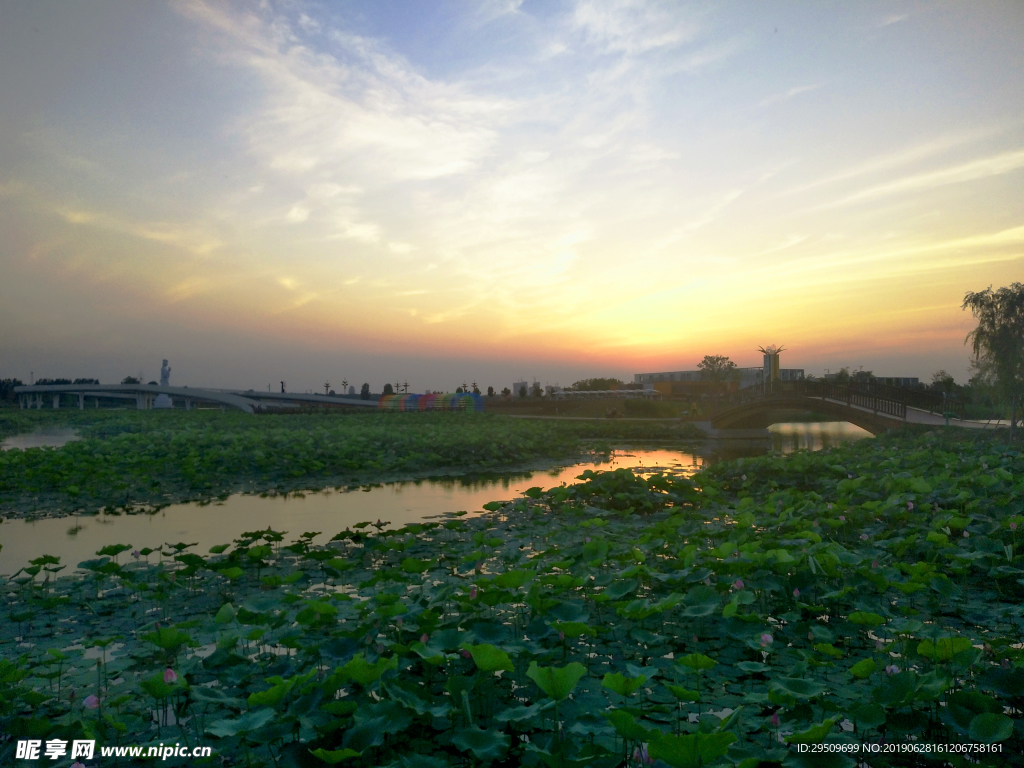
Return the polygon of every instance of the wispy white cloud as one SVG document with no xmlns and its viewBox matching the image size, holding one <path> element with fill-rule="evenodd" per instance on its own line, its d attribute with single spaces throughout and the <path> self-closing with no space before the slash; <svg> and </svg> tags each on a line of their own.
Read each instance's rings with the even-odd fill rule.
<svg viewBox="0 0 1024 768">
<path fill-rule="evenodd" d="M 782 194 L 794 194 L 826 185 L 859 177 L 887 171 L 911 164 L 948 151 L 961 146 L 971 144 L 990 137 L 1000 132 L 1000 127 L 987 127 L 950 133 L 926 140 L 900 150 L 878 156 L 818 179 L 788 189 Z"/>
<path fill-rule="evenodd" d="M 899 23 L 909 18 L 911 14 L 890 14 L 881 19 L 878 24 L 879 27 L 884 27 Z"/>
<path fill-rule="evenodd" d="M 636 55 L 659 49 L 670 48 L 692 40 L 697 36 L 698 26 L 684 15 L 679 6 L 674 4 L 641 2 L 641 0 L 611 0 L 604 2 L 583 0 L 577 3 L 574 14 L 574 21 L 577 27 L 583 31 L 588 41 L 600 45 L 606 52 Z"/>
<path fill-rule="evenodd" d="M 783 92 L 775 94 L 761 101 L 759 105 L 763 107 L 782 102 L 787 101 L 799 95 L 819 89 L 822 84 L 807 84 L 793 87 Z"/>
<path fill-rule="evenodd" d="M 959 164 L 938 170 L 906 176 L 881 184 L 875 185 L 846 196 L 838 200 L 817 206 L 810 210 L 818 210 L 858 203 L 882 197 L 901 193 L 922 191 L 948 185 L 967 182 L 1008 173 L 1024 166 L 1024 150 L 1016 150 Z"/>
</svg>

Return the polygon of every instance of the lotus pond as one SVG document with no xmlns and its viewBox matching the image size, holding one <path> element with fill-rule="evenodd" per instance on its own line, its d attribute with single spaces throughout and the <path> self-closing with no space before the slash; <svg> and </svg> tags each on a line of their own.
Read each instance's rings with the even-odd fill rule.
<svg viewBox="0 0 1024 768">
<path fill-rule="evenodd" d="M 0 520 L 0 575 L 11 574 L 42 554 L 60 557 L 63 563 L 75 564 L 95 556 L 95 552 L 113 540 L 128 542 L 134 548 L 157 548 L 167 542 L 193 542 L 196 552 L 233 538 L 242 528 L 265 529 L 338 530 L 363 521 L 382 519 L 389 528 L 436 518 L 446 513 L 461 510 L 479 514 L 485 504 L 499 498 L 510 499 L 532 486 L 571 483 L 585 470 L 631 468 L 642 475 L 661 470 L 689 476 L 705 462 L 701 456 L 669 450 L 615 450 L 584 463 L 526 472 L 459 476 L 368 485 L 314 492 L 235 494 L 223 500 L 178 504 L 135 514 L 108 512 L 103 514 Z"/>
<path fill-rule="evenodd" d="M 929 434 L 866 440 L 823 451 L 715 463 L 692 476 L 589 471 L 576 485 L 531 488 L 515 501 L 489 503 L 486 515 L 459 515 L 388 529 L 367 523 L 334 532 L 249 530 L 202 553 L 188 543 L 136 551 L 112 542 L 75 577 L 58 577 L 63 565 L 45 557 L 3 584 L 7 618 L 0 631 L 0 763 L 13 764 L 14 738 L 97 738 L 101 744 L 212 744 L 211 764 L 395 766 L 591 766 L 830 765 L 1016 765 L 1021 754 L 1024 659 L 1021 636 L 1024 589 L 1015 538 L 1024 516 L 1024 457 L 1000 443 Z M 863 752 L 873 746 L 954 744 L 973 752 Z M 800 753 L 795 744 L 839 744 L 847 752 Z"/>
<path fill-rule="evenodd" d="M 0 437 L 32 431 L 40 427 L 74 429 L 80 437 L 58 449 L 0 450 L 0 507 L 6 517 L 58 516 L 78 512 L 150 510 L 173 503 L 226 497 L 233 493 L 319 489 L 453 473 L 492 472 L 539 462 L 582 458 L 608 449 L 610 440 L 682 442 L 702 435 L 688 424 L 629 421 L 590 421 L 560 422 L 517 419 L 500 415 L 452 413 L 397 414 L 275 415 L 254 417 L 241 413 L 210 411 L 0 411 Z"/>
</svg>

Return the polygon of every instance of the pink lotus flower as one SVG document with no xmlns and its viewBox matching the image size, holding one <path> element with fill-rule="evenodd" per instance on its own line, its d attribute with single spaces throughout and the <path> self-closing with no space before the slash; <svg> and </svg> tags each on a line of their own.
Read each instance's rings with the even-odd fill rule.
<svg viewBox="0 0 1024 768">
<path fill-rule="evenodd" d="M 773 727 L 779 727 L 781 721 L 779 716 L 777 712 L 773 713 L 770 719 L 770 722 Z"/>
<path fill-rule="evenodd" d="M 564 642 L 565 638 L 565 632 L 563 631 L 559 631 L 559 640 Z"/>
<path fill-rule="evenodd" d="M 1004 658 L 1001 663 L 1003 668 L 1006 669 L 1010 669 L 1011 667 L 1011 662 L 1009 658 Z"/>
<path fill-rule="evenodd" d="M 877 639 L 879 640 L 876 640 L 876 651 L 883 651 L 885 648 L 885 644 L 881 639 Z"/>
<path fill-rule="evenodd" d="M 652 765 L 655 761 L 648 754 L 647 744 L 642 744 L 633 750 L 633 760 L 643 765 Z"/>
<path fill-rule="evenodd" d="M 845 516 L 841 515 L 838 518 L 840 522 L 845 522 L 846 520 Z"/>
<path fill-rule="evenodd" d="M 86 768 L 86 766 L 80 762 L 77 761 L 71 765 L 71 768 Z"/>
<path fill-rule="evenodd" d="M 906 504 L 907 510 L 909 511 L 913 509 L 913 502 L 908 501 Z"/>
<path fill-rule="evenodd" d="M 963 530 L 963 538 L 969 538 L 969 532 L 965 530 L 964 532 Z"/>
<path fill-rule="evenodd" d="M 893 664 L 886 667 L 885 666 L 885 670 L 886 674 L 891 675 L 900 673 L 900 669 L 897 665 Z"/>
<path fill-rule="evenodd" d="M 692 638 L 692 642 L 694 643 L 698 643 L 699 641 L 699 639 L 697 635 L 693 635 Z"/>
<path fill-rule="evenodd" d="M 873 560 L 871 566 L 873 569 L 877 569 L 879 566 L 879 561 L 875 560 Z"/>
<path fill-rule="evenodd" d="M 1010 523 L 1009 528 L 1010 526 L 1011 531 L 1015 531 L 1017 528 L 1018 523 L 1014 521 Z"/>
<path fill-rule="evenodd" d="M 163 679 L 166 684 L 172 684 L 176 682 L 178 678 L 174 670 L 168 667 L 165 670 L 163 674 Z"/>
<path fill-rule="evenodd" d="M 87 709 L 98 709 L 100 702 L 99 698 L 95 695 L 90 695 L 84 699 L 83 704 Z"/>
<path fill-rule="evenodd" d="M 764 647 L 770 646 L 774 641 L 772 635 L 767 633 L 763 633 L 760 638 L 760 644 Z"/>
<path fill-rule="evenodd" d="M 138 550 L 134 550 L 132 553 L 133 558 L 137 559 L 141 556 L 141 552 Z"/>
<path fill-rule="evenodd" d="M 708 577 L 706 577 L 704 581 L 705 585 L 710 586 L 711 582 L 710 576 Z"/>
<path fill-rule="evenodd" d="M 792 593 L 794 597 L 795 598 L 799 598 L 801 593 L 800 592 L 799 588 L 794 588 Z"/>
<path fill-rule="evenodd" d="M 477 587 L 475 586 L 471 588 L 470 593 L 470 599 L 474 601 L 477 597 L 478 593 Z"/>
<path fill-rule="evenodd" d="M 738 590 L 742 590 L 744 587 L 744 583 L 741 579 L 737 579 L 732 585 L 734 589 Z"/>
<path fill-rule="evenodd" d="M 869 536 L 865 533 L 864 533 L 860 535 L 860 539 L 863 541 L 865 541 L 869 539 Z"/>
<path fill-rule="evenodd" d="M 429 639 L 429 635 L 427 633 L 423 633 L 420 637 L 420 641 L 424 644 L 428 643 Z"/>
<path fill-rule="evenodd" d="M 741 477 L 742 480 L 745 481 L 747 480 L 747 477 L 744 473 Z"/>
<path fill-rule="evenodd" d="M 471 658 L 471 653 L 467 650 L 463 650 L 462 649 L 461 654 L 463 658 L 467 659 Z"/>
</svg>

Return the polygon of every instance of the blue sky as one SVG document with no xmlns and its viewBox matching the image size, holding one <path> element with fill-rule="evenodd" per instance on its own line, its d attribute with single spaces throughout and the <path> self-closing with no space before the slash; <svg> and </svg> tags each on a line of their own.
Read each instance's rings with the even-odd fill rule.
<svg viewBox="0 0 1024 768">
<path fill-rule="evenodd" d="M 0 362 L 0 376 L 154 376 L 161 358 L 170 357 L 180 383 L 251 387 L 286 377 L 296 389 L 319 387 L 325 379 L 410 381 L 414 389 L 450 389 L 467 377 L 500 387 L 522 376 L 565 385 L 580 377 L 693 367 L 704 354 L 728 354 L 741 365 L 757 363 L 757 345 L 782 342 L 790 351 L 784 363 L 817 372 L 849 364 L 889 375 L 927 375 L 941 367 L 966 380 L 970 318 L 959 309 L 964 292 L 1021 279 L 1024 254 L 1024 6 L 1018 3 L 799 3 L 715 4 L 583 2 L 93 3 L 6 2 L 0 8 Z"/>
</svg>

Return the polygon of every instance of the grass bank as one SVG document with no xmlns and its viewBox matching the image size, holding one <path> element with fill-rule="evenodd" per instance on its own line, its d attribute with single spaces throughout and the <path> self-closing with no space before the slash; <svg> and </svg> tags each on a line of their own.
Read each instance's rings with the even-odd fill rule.
<svg viewBox="0 0 1024 768">
<path fill-rule="evenodd" d="M 877 438 L 822 452 L 722 462 L 690 480 L 660 476 L 644 480 L 626 470 L 592 474 L 576 486 L 531 490 L 522 498 L 488 505 L 489 513 L 386 531 L 367 524 L 337 533 L 251 531 L 204 554 L 184 544 L 130 554 L 129 541 L 101 551 L 82 577 L 40 580 L 63 566 L 43 558 L 3 587 L 9 621 L 0 625 L 0 730 L 16 738 L 97 738 L 102 744 L 209 744 L 226 764 L 274 766 L 640 766 L 658 760 L 669 766 L 854 765 L 1017 765 L 1022 748 L 1024 590 L 1017 538 L 1024 519 L 1024 458 L 1019 451 L 974 437 Z M 0 761 L 10 761 L 12 741 L 0 741 Z M 916 751 L 922 744 L 944 746 L 943 754 Z"/>
</svg>

